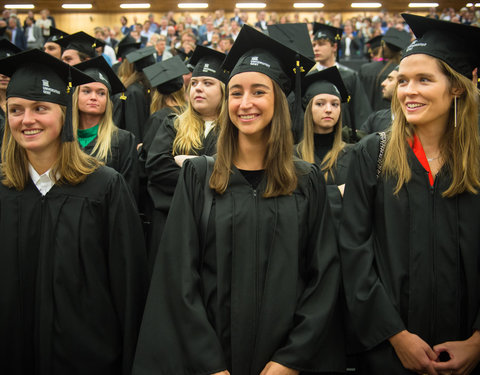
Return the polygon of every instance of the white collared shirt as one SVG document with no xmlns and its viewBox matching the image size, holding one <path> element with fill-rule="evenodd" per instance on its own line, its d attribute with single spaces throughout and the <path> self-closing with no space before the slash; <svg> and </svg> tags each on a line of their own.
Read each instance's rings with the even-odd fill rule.
<svg viewBox="0 0 480 375">
<path fill-rule="evenodd" d="M 30 163 L 28 165 L 30 176 L 32 180 L 41 194 L 45 196 L 54 185 L 55 183 L 53 179 L 51 177 L 51 169 L 50 169 L 41 175 L 38 174 L 38 173 Z"/>
<path fill-rule="evenodd" d="M 215 121 L 205 121 L 205 126 L 204 137 L 206 138 L 208 135 L 210 131 L 214 126 Z"/>
</svg>

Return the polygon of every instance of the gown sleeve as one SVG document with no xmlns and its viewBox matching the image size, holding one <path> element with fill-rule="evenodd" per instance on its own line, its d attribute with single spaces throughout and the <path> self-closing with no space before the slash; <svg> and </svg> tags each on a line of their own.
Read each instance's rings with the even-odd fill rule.
<svg viewBox="0 0 480 375">
<path fill-rule="evenodd" d="M 376 203 L 376 187 L 377 181 L 376 170 L 379 146 L 379 138 L 376 134 L 367 137 L 353 149 L 343 202 L 343 212 L 340 226 L 339 239 L 342 268 L 348 314 L 356 337 L 357 342 L 352 345 L 360 350 L 368 350 L 379 344 L 395 334 L 405 329 L 405 325 L 397 309 L 392 302 L 377 273 L 375 261 L 375 248 L 377 244 L 373 226 L 374 210 Z"/>
<path fill-rule="evenodd" d="M 123 134 L 118 134 L 119 140 L 119 168 L 118 172 L 122 175 L 130 188 L 137 202 L 138 202 L 139 192 L 139 172 L 140 168 L 138 160 L 138 155 L 136 147 L 137 146 L 135 138 L 133 134 L 129 132 L 122 132 Z"/>
<path fill-rule="evenodd" d="M 344 363 L 344 336 L 341 313 L 339 307 L 339 294 L 341 279 L 339 258 L 337 244 L 329 207 L 324 179 L 320 169 L 313 164 L 308 183 L 309 205 L 307 220 L 308 227 L 307 238 L 303 252 L 302 278 L 305 286 L 302 293 L 298 298 L 297 306 L 288 337 L 284 346 L 277 350 L 272 360 L 294 369 L 311 372 L 317 369 L 338 371 L 338 363 Z"/>
<path fill-rule="evenodd" d="M 155 189 L 159 189 L 166 194 L 173 195 L 180 173 L 180 168 L 176 163 L 173 154 L 173 144 L 176 134 L 173 123 L 174 119 L 166 118 L 161 124 L 149 149 L 145 165 L 146 172 L 148 177 L 148 184 Z"/>
<path fill-rule="evenodd" d="M 200 249 L 198 228 L 203 206 L 203 178 L 199 179 L 191 161 L 187 160 L 184 164 L 173 199 L 165 229 L 156 259 L 150 288 L 139 338 L 133 373 L 137 375 L 156 374 L 168 375 L 185 374 L 193 375 L 210 374 L 225 370 L 226 365 L 222 348 L 215 331 L 208 319 L 201 292 L 201 282 L 199 273 Z"/>
<path fill-rule="evenodd" d="M 123 336 L 123 354 L 122 375 L 130 374 L 133 360 L 148 287 L 146 253 L 143 236 L 143 232 L 134 201 L 122 176 L 118 175 L 112 179 L 107 197 L 108 201 L 108 253 L 109 277 L 112 299 L 121 325 L 120 330 Z"/>
</svg>

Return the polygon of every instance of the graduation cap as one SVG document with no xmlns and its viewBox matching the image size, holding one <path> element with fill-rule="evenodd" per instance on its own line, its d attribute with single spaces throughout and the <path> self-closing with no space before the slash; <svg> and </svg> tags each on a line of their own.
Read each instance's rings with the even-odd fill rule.
<svg viewBox="0 0 480 375">
<path fill-rule="evenodd" d="M 99 40 L 89 35 L 82 31 L 76 33 L 65 36 L 57 40 L 56 43 L 60 45 L 63 50 L 67 50 L 71 49 L 85 54 L 91 57 L 96 57 L 96 48 L 105 46 L 105 42 Z"/>
<path fill-rule="evenodd" d="M 314 53 L 307 25 L 306 23 L 294 23 L 292 24 L 283 24 L 267 25 L 268 33 L 270 37 L 287 46 L 304 56 L 308 57 L 309 59 L 314 60 Z"/>
<path fill-rule="evenodd" d="M 136 71 L 141 72 L 144 68 L 154 64 L 155 63 L 155 59 L 153 55 L 156 51 L 155 47 L 152 46 L 140 49 L 139 49 L 130 53 L 126 55 L 126 58 L 129 62 L 134 64 Z"/>
<path fill-rule="evenodd" d="M 116 54 L 119 58 L 124 59 L 126 55 L 139 49 L 141 45 L 141 43 L 136 41 L 133 37 L 128 34 L 118 43 L 117 48 L 117 54 Z"/>
<path fill-rule="evenodd" d="M 72 104 L 71 102 L 72 86 L 81 85 L 93 81 L 90 77 L 77 69 L 66 64 L 56 58 L 37 49 L 25 51 L 0 60 L 0 73 L 10 77 L 10 81 L 6 93 L 6 98 L 14 97 L 18 97 L 30 100 L 54 103 L 67 107 L 65 122 L 62 133 L 62 141 L 66 142 L 70 142 L 74 140 L 72 127 Z"/>
<path fill-rule="evenodd" d="M 1 39 L 5 38 L 6 40 L 5 33 L 7 29 L 7 26 L 3 26 L 5 27 L 0 27 L 0 39 Z"/>
<path fill-rule="evenodd" d="M 180 57 L 183 62 L 185 62 L 189 61 L 189 60 L 193 54 L 193 51 L 191 51 L 188 53 L 186 53 L 183 49 L 177 48 L 175 48 L 176 54 L 176 55 Z"/>
<path fill-rule="evenodd" d="M 396 49 L 401 50 L 405 49 L 411 42 L 411 36 L 408 32 L 404 31 L 397 30 L 396 28 L 389 28 L 383 37 L 383 41 L 391 46 L 395 47 Z"/>
<path fill-rule="evenodd" d="M 106 86 L 111 96 L 112 95 L 123 92 L 126 90 L 123 84 L 109 65 L 103 56 L 98 56 L 98 57 L 91 59 L 75 65 L 75 67 L 86 74 L 91 77 L 94 81 L 102 83 Z"/>
<path fill-rule="evenodd" d="M 225 83 L 228 81 L 228 74 L 223 70 L 222 65 L 226 55 L 220 52 L 207 47 L 202 46 L 198 45 L 195 49 L 188 63 L 195 67 L 194 68 L 192 73 L 192 77 L 207 76 L 215 78 Z"/>
<path fill-rule="evenodd" d="M 145 68 L 143 70 L 152 87 L 155 87 L 161 94 L 168 95 L 181 89 L 184 86 L 183 75 L 190 73 L 179 56 L 174 56 L 168 59 Z"/>
<path fill-rule="evenodd" d="M 48 38 L 45 42 L 45 43 L 52 42 L 57 43 L 58 40 L 63 38 L 69 35 L 68 33 L 64 32 L 63 31 L 53 27 L 54 26 L 50 26 L 50 35 Z"/>
<path fill-rule="evenodd" d="M 408 14 L 402 14 L 402 16 L 410 27 L 417 38 L 404 51 L 403 57 L 415 54 L 425 54 L 442 60 L 455 70 L 471 80 L 473 70 L 480 65 L 480 28 L 465 25 L 461 24 Z"/>
<path fill-rule="evenodd" d="M 313 40 L 325 39 L 329 40 L 333 43 L 336 43 L 340 41 L 343 33 L 343 29 L 335 27 L 320 23 L 314 22 L 313 25 Z"/>
<path fill-rule="evenodd" d="M 383 35 L 379 35 L 377 36 L 376 36 L 367 41 L 366 44 L 368 47 L 368 52 L 370 52 L 376 48 L 378 48 L 381 46 L 381 42 L 383 38 Z"/>
<path fill-rule="evenodd" d="M 0 39 L 0 59 L 3 58 L 11 56 L 18 53 L 22 51 L 22 49 L 21 49 L 6 39 Z"/>
<path fill-rule="evenodd" d="M 343 102 L 348 102 L 350 98 L 347 90 L 342 79 L 337 67 L 333 66 L 323 70 L 306 76 L 302 83 L 302 103 L 304 110 L 310 101 L 318 94 L 329 94 L 338 97 Z"/>
</svg>

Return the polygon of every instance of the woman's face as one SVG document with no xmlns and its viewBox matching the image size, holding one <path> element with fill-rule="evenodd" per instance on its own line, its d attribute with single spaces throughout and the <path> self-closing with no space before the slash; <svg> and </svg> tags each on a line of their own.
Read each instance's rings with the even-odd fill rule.
<svg viewBox="0 0 480 375">
<path fill-rule="evenodd" d="M 190 81 L 191 88 L 189 94 L 191 105 L 200 115 L 204 121 L 216 120 L 219 114 L 216 112 L 220 106 L 220 103 L 222 99 L 222 92 L 220 84 L 220 81 L 212 77 L 206 76 L 201 76 L 199 77 L 192 77 Z"/>
<path fill-rule="evenodd" d="M 60 105 L 48 102 L 42 102 L 13 97 L 8 99 L 7 103 L 8 113 L 8 121 L 12 135 L 18 144 L 29 153 L 38 154 L 56 152 L 61 142 L 60 137 L 63 125 L 63 115 Z"/>
<path fill-rule="evenodd" d="M 408 122 L 415 125 L 422 126 L 435 125 L 444 127 L 447 124 L 453 97 L 448 79 L 441 71 L 436 59 L 430 56 L 423 54 L 415 54 L 406 57 L 401 62 L 399 68 L 397 94 L 403 112 Z"/>
<path fill-rule="evenodd" d="M 274 89 L 272 80 L 267 76 L 261 73 L 255 72 L 244 72 L 235 75 L 230 79 L 229 86 L 228 109 L 230 118 L 232 122 L 237 128 L 240 134 L 248 136 L 265 134 L 265 131 L 270 124 L 272 120 L 274 112 Z"/>
<path fill-rule="evenodd" d="M 107 87 L 103 84 L 99 82 L 92 82 L 87 84 L 79 86 L 78 99 L 78 109 L 80 113 L 101 117 L 105 113 L 107 101 L 108 91 Z"/>
<path fill-rule="evenodd" d="M 312 114 L 314 126 L 314 132 L 320 134 L 327 134 L 332 132 L 339 119 L 341 111 L 341 104 L 340 100 L 337 96 L 329 94 L 317 94 L 312 100 Z"/>
</svg>

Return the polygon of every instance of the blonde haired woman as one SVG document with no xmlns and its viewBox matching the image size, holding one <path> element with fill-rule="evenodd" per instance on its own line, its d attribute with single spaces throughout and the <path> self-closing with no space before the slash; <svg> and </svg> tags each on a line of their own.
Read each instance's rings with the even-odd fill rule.
<svg viewBox="0 0 480 375">
<path fill-rule="evenodd" d="M 348 94 L 338 70 L 335 66 L 307 76 L 303 83 L 303 105 L 305 109 L 304 121 L 303 138 L 294 150 L 301 159 L 320 166 L 326 180 L 331 207 L 338 223 L 341 211 L 341 195 L 344 189 L 351 153 L 352 145 L 347 145 L 342 139 L 341 104 L 348 101 Z"/>
<path fill-rule="evenodd" d="M 356 339 L 355 349 L 360 352 L 358 370 L 360 374 L 480 374 L 480 241 L 478 226 L 480 219 L 480 146 L 477 121 L 479 93 L 472 79 L 472 73 L 478 65 L 480 30 L 469 26 L 404 14 L 405 19 L 418 39 L 406 48 L 399 66 L 397 90 L 392 102 L 393 124 L 385 142 L 377 135 L 368 136 L 354 149 L 345 191 L 343 215 L 339 235 L 349 316 Z"/>
<path fill-rule="evenodd" d="M 138 345 L 133 374 L 163 373 L 168 374 L 190 373 L 194 374 L 295 375 L 302 373 L 341 373 L 345 370 L 341 321 L 337 303 L 340 280 L 340 269 L 333 228 L 327 218 L 329 214 L 324 182 L 318 167 L 292 157 L 293 142 L 290 117 L 286 96 L 293 86 L 295 66 L 308 70 L 311 66 L 308 59 L 302 57 L 298 66 L 295 52 L 245 24 L 223 65 L 225 70 L 231 71 L 228 87 L 228 112 L 221 115 L 217 155 L 210 178 L 205 158 L 198 157 L 187 161 L 182 170 L 158 253 Z"/>
<path fill-rule="evenodd" d="M 73 125 L 77 132 L 78 141 L 82 149 L 88 154 L 93 156 L 118 172 L 123 176 L 135 197 L 138 199 L 139 169 L 135 138 L 133 134 L 125 130 L 117 128 L 112 119 L 113 106 L 111 99 L 113 95 L 125 92 L 125 88 L 103 57 L 98 57 L 74 66 L 94 79 L 95 81 L 77 87 L 73 95 Z"/>
<path fill-rule="evenodd" d="M 158 246 L 175 188 L 180 174 L 180 170 L 184 160 L 199 155 L 214 155 L 216 151 L 216 145 L 218 133 L 217 125 L 219 116 L 224 111 L 225 83 L 226 75 L 220 67 L 225 55 L 209 48 L 198 46 L 189 63 L 195 66 L 188 90 L 189 102 L 184 112 L 177 116 L 171 113 L 160 125 L 148 152 L 146 163 L 146 171 L 148 178 L 148 190 L 154 204 L 153 229 L 153 236 L 151 245 L 152 263 Z"/>
<path fill-rule="evenodd" d="M 58 373 L 67 374 L 130 374 L 147 286 L 145 253 L 141 227 L 131 195 L 121 175 L 109 168 L 101 166 L 97 160 L 81 151 L 73 134 L 67 86 L 89 83 L 91 77 L 36 49 L 1 60 L 0 72 L 11 77 L 7 93 L 8 116 L 3 141 L 0 175 L 0 234 L 2 241 L 0 256 L 2 279 L 0 286 L 0 323 L 1 373 L 11 374 Z"/>
</svg>

